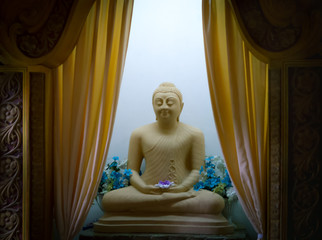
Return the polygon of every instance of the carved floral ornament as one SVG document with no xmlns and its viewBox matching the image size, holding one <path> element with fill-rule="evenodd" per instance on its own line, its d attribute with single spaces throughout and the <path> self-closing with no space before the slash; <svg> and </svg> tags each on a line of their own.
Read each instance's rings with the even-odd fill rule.
<svg viewBox="0 0 322 240">
<path fill-rule="evenodd" d="M 245 0 L 241 1 L 235 0 L 231 0 L 233 6 L 240 26 L 244 35 L 248 41 L 254 48 L 258 52 L 273 59 L 299 59 L 309 57 L 322 50 L 320 42 L 322 39 L 322 32 L 319 30 L 322 23 L 322 2 L 318 0 L 304 1 L 306 0 Z"/>
<path fill-rule="evenodd" d="M 321 87 L 322 70 L 321 65 L 318 67 L 295 67 L 291 68 L 289 81 L 290 93 L 290 115 L 289 119 L 291 128 L 289 147 L 290 151 L 289 166 L 290 195 L 289 199 L 290 205 L 290 210 L 293 218 L 288 220 L 294 232 L 291 236 L 298 236 L 302 239 L 317 239 L 321 221 L 317 215 L 319 211 L 319 204 L 321 197 L 319 191 L 320 184 L 321 154 Z"/>
<path fill-rule="evenodd" d="M 23 1 L 17 0 L 2 0 L 0 6 L 0 31 L 1 35 L 0 42 L 0 62 L 7 65 L 17 65 L 24 66 L 41 64 L 50 67 L 55 67 L 62 63 L 68 56 L 74 47 L 86 18 L 89 11 L 93 4 L 94 0 L 85 1 L 69 0 L 27 0 Z"/>
<path fill-rule="evenodd" d="M 59 65 L 69 54 L 74 47 L 86 17 L 92 5 L 95 0 L 84 1 L 70 0 L 2 0 L 0 7 L 0 31 L 1 35 L 0 42 L 0 61 L 4 64 L 34 65 L 40 64 L 52 67 Z M 245 36 L 252 46 L 260 53 L 273 59 L 292 58 L 305 58 L 316 52 L 322 37 L 320 29 L 322 22 L 322 2 L 318 0 L 245 0 L 241 1 L 231 0 L 239 23 Z"/>
<path fill-rule="evenodd" d="M 22 75 L 19 73 L 12 72 L 10 73 L 0 73 L 0 157 L 0 235 L 0 239 L 20 239 L 22 231 L 21 218 L 22 220 Z"/>
</svg>

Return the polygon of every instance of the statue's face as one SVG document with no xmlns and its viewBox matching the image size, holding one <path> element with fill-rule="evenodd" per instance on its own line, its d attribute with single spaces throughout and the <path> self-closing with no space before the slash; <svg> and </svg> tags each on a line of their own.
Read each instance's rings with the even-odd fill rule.
<svg viewBox="0 0 322 240">
<path fill-rule="evenodd" d="M 156 115 L 157 120 L 177 120 L 177 119 L 181 112 L 182 108 L 182 104 L 180 100 L 176 94 L 171 92 L 166 92 L 168 93 L 157 93 L 154 95 L 153 104 L 154 111 Z"/>
</svg>

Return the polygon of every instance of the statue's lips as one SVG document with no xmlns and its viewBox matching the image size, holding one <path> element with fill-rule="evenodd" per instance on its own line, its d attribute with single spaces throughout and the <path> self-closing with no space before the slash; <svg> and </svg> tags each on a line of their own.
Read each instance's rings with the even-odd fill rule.
<svg viewBox="0 0 322 240">
<path fill-rule="evenodd" d="M 161 110 L 160 112 L 160 116 L 163 117 L 168 117 L 170 114 L 169 110 Z"/>
</svg>

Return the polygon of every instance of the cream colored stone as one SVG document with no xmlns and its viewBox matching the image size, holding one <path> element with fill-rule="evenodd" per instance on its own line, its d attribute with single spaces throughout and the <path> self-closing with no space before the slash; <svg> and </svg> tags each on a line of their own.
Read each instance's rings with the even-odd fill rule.
<svg viewBox="0 0 322 240">
<path fill-rule="evenodd" d="M 182 96 L 179 90 L 171 83 L 162 83 L 153 94 L 153 106 L 156 117 L 156 122 L 139 128 L 133 131 L 130 141 L 128 159 L 128 168 L 132 169 L 133 174 L 130 180 L 131 186 L 109 192 L 103 197 L 102 204 L 105 214 L 94 226 L 94 231 L 107 232 L 115 231 L 120 232 L 164 232 L 215 233 L 224 233 L 231 232 L 232 228 L 221 214 L 224 207 L 224 199 L 219 195 L 206 190 L 194 191 L 192 186 L 198 181 L 200 168 L 203 163 L 205 155 L 204 137 L 202 132 L 198 129 L 180 122 L 179 117 L 183 107 Z M 167 189 L 162 189 L 154 185 L 160 181 L 170 180 L 176 184 Z M 146 167 L 143 175 L 139 177 L 139 172 L 143 158 L 146 162 Z M 195 223 L 199 221 L 208 223 L 202 227 Z M 168 220 L 166 224 L 164 218 Z"/>
</svg>

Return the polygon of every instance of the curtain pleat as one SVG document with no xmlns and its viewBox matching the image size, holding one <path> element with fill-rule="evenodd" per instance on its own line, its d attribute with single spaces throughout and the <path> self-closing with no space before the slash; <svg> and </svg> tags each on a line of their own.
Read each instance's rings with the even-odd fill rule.
<svg viewBox="0 0 322 240">
<path fill-rule="evenodd" d="M 55 193 L 54 210 L 56 223 L 61 239 L 72 239 L 80 230 L 85 220 L 96 194 L 104 166 L 112 131 L 127 48 L 134 0 L 96 0 L 88 16 L 75 49 L 64 63 L 54 70 L 55 86 L 54 158 L 54 189 Z"/>
<path fill-rule="evenodd" d="M 242 206 L 251 223 L 258 234 L 258 238 L 262 238 L 266 230 L 266 201 L 267 167 L 268 93 L 268 65 L 260 61 L 250 52 L 241 36 L 230 5 L 227 0 L 203 0 L 203 28 L 208 80 L 214 116 L 219 138 L 228 170 Z"/>
</svg>

